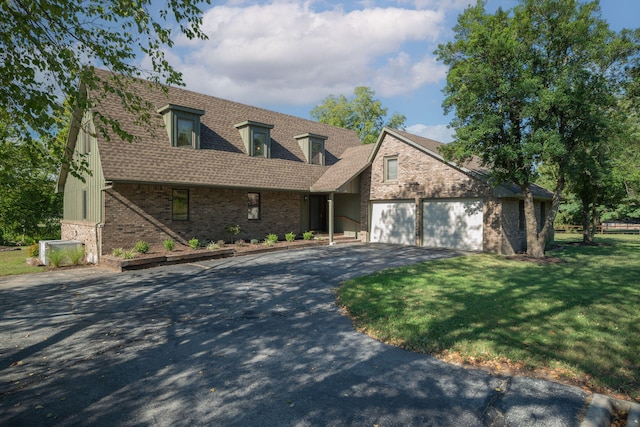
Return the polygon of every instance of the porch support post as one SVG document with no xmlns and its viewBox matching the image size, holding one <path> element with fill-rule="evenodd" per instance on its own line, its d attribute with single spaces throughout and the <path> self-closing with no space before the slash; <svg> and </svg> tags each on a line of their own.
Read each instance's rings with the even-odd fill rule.
<svg viewBox="0 0 640 427">
<path fill-rule="evenodd" d="M 328 226 L 329 238 L 329 245 L 335 245 L 334 238 L 334 193 L 329 193 L 328 198 L 328 218 L 329 222 Z"/>
</svg>

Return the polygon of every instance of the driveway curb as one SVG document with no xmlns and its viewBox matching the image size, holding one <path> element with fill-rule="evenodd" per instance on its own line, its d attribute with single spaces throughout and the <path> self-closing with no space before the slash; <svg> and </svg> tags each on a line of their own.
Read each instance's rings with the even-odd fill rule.
<svg viewBox="0 0 640 427">
<path fill-rule="evenodd" d="M 624 412 L 628 413 L 627 421 L 625 425 L 629 427 L 636 427 L 640 426 L 640 404 L 635 403 L 612 398 L 608 396 L 600 394 L 594 394 L 589 405 L 584 419 L 579 427 L 610 427 L 613 415 L 617 412 Z"/>
</svg>

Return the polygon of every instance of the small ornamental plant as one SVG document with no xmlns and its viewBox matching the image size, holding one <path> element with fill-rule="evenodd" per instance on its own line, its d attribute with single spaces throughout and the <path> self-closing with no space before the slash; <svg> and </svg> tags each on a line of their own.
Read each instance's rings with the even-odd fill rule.
<svg viewBox="0 0 640 427">
<path fill-rule="evenodd" d="M 311 240 L 313 237 L 313 232 L 309 231 L 307 231 L 303 233 L 303 239 L 306 240 Z"/>
<path fill-rule="evenodd" d="M 174 241 L 170 238 L 163 240 L 163 244 L 164 248 L 168 251 L 172 251 L 173 250 L 175 245 Z"/>
<path fill-rule="evenodd" d="M 123 248 L 114 248 L 112 251 L 112 255 L 116 257 L 118 257 L 123 256 L 124 252 Z"/>
<path fill-rule="evenodd" d="M 133 249 L 129 250 L 124 251 L 123 256 L 124 254 L 124 259 L 131 259 L 135 258 L 135 250 Z"/>
<path fill-rule="evenodd" d="M 77 265 L 81 264 L 84 260 L 85 254 L 85 250 L 84 246 L 78 246 L 75 248 L 69 249 L 68 252 L 68 256 L 70 260 L 72 265 Z"/>
<path fill-rule="evenodd" d="M 251 239 L 250 242 L 252 245 L 257 245 L 259 244 L 259 240 L 257 239 Z"/>
<path fill-rule="evenodd" d="M 222 240 L 218 240 L 217 243 L 219 248 L 220 248 L 224 247 L 225 243 L 225 241 L 221 239 Z"/>
<path fill-rule="evenodd" d="M 141 254 L 145 254 L 148 252 L 149 248 L 149 244 L 146 242 L 142 241 L 138 241 L 135 245 L 135 251 Z"/>
<path fill-rule="evenodd" d="M 51 248 L 47 250 L 47 259 L 49 266 L 53 268 L 57 268 L 61 266 L 65 260 L 67 256 L 64 250 L 56 249 L 51 249 Z"/>
<path fill-rule="evenodd" d="M 207 250 L 214 250 L 219 249 L 219 247 L 218 243 L 214 242 L 210 242 L 207 246 Z"/>
<path fill-rule="evenodd" d="M 34 258 L 39 256 L 39 245 L 37 243 L 30 245 L 27 249 L 27 257 Z"/>
<path fill-rule="evenodd" d="M 296 233 L 290 232 L 285 234 L 285 238 L 287 242 L 292 242 L 294 241 L 296 237 Z"/>
<path fill-rule="evenodd" d="M 266 240 L 272 242 L 270 243 L 274 244 L 278 242 L 278 238 L 277 234 L 271 233 L 267 235 Z"/>
<path fill-rule="evenodd" d="M 194 249 L 198 249 L 200 245 L 200 243 L 198 239 L 194 237 L 188 242 L 190 248 L 196 250 Z"/>
</svg>

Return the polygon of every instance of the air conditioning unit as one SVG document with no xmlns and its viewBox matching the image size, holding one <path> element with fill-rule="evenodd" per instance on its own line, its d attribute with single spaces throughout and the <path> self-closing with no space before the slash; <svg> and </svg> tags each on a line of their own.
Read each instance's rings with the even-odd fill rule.
<svg viewBox="0 0 640 427">
<path fill-rule="evenodd" d="M 58 250 L 75 249 L 84 245 L 80 242 L 75 240 L 43 240 L 39 242 L 39 256 L 40 260 L 44 265 L 48 265 L 47 254 L 49 250 Z"/>
</svg>

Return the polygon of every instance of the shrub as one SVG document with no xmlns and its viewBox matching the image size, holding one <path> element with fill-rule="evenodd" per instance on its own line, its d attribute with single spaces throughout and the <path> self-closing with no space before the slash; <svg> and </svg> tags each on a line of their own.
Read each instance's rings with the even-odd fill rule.
<svg viewBox="0 0 640 427">
<path fill-rule="evenodd" d="M 214 242 L 211 242 L 207 245 L 207 249 L 210 250 L 214 250 L 219 249 L 219 247 L 218 243 Z"/>
<path fill-rule="evenodd" d="M 132 249 L 124 252 L 124 259 L 132 259 L 135 257 L 135 253 L 134 249 Z"/>
<path fill-rule="evenodd" d="M 313 237 L 313 232 L 311 231 L 307 231 L 303 233 L 303 239 L 306 240 L 311 240 Z"/>
<path fill-rule="evenodd" d="M 232 236 L 230 240 L 231 240 L 232 244 L 236 236 L 240 233 L 241 229 L 239 225 L 229 225 L 225 227 L 225 231 Z"/>
<path fill-rule="evenodd" d="M 64 262 L 67 256 L 64 250 L 49 248 L 47 251 L 47 260 L 50 267 L 56 268 L 61 266 Z"/>
<path fill-rule="evenodd" d="M 118 257 L 123 255 L 124 251 L 122 248 L 114 248 L 112 251 L 112 255 Z"/>
<path fill-rule="evenodd" d="M 265 246 L 270 247 L 274 245 L 275 243 L 274 241 L 267 239 L 264 242 Z"/>
<path fill-rule="evenodd" d="M 266 240 L 272 242 L 270 243 L 274 244 L 278 242 L 278 237 L 276 234 L 272 233 L 267 235 Z"/>
<path fill-rule="evenodd" d="M 73 265 L 77 265 L 81 264 L 84 260 L 85 252 L 85 247 L 81 245 L 78 246 L 67 250 L 69 259 Z"/>
<path fill-rule="evenodd" d="M 200 243 L 198 239 L 194 237 L 188 242 L 190 248 L 195 250 L 196 249 L 200 246 Z"/>
<path fill-rule="evenodd" d="M 290 232 L 285 234 L 285 238 L 287 242 L 292 242 L 294 241 L 296 237 L 296 233 Z"/>
<path fill-rule="evenodd" d="M 259 240 L 257 239 L 251 239 L 250 242 L 252 245 L 255 245 L 259 244 Z"/>
<path fill-rule="evenodd" d="M 39 245 L 36 243 L 34 243 L 27 248 L 27 257 L 31 258 L 35 258 L 39 256 Z"/>
<path fill-rule="evenodd" d="M 144 254 L 148 252 L 149 248 L 149 244 L 146 242 L 142 241 L 138 241 L 135 245 L 135 251 L 141 254 Z"/>
<path fill-rule="evenodd" d="M 170 238 L 163 240 L 163 245 L 166 250 L 168 251 L 172 251 L 174 248 L 175 242 Z"/>
<path fill-rule="evenodd" d="M 244 246 L 247 243 L 244 240 L 240 239 L 235 242 L 236 245 L 240 247 Z"/>
</svg>

